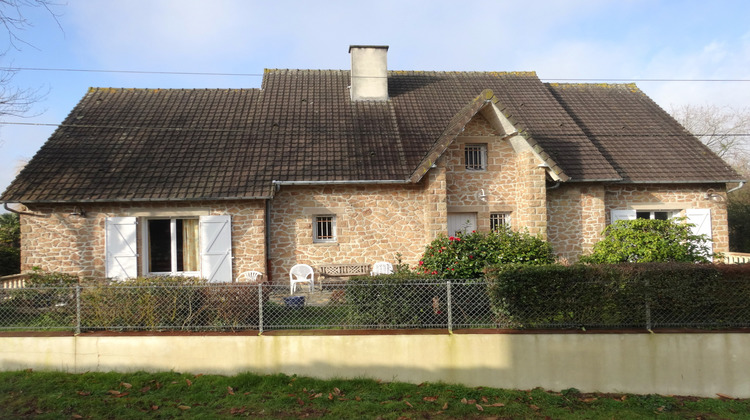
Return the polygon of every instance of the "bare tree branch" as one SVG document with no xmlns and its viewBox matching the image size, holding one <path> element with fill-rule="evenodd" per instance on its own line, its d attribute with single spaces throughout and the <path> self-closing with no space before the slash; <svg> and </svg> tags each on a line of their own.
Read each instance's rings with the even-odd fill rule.
<svg viewBox="0 0 750 420">
<path fill-rule="evenodd" d="M 24 45 L 33 47 L 33 45 L 24 40 L 19 34 L 27 28 L 34 26 L 25 16 L 24 11 L 33 8 L 43 8 L 53 17 L 58 26 L 62 29 L 58 20 L 58 15 L 53 10 L 53 6 L 58 6 L 61 4 L 48 0 L 0 0 L 0 23 L 6 30 L 10 48 L 21 50 L 21 45 Z"/>
<path fill-rule="evenodd" d="M 684 105 L 677 107 L 672 107 L 671 113 L 675 119 L 710 148 L 719 156 L 731 163 L 739 163 L 746 160 L 750 155 L 750 108 L 737 109 L 725 106 L 721 107 L 714 105 Z"/>
<path fill-rule="evenodd" d="M 34 47 L 18 34 L 33 25 L 26 17 L 24 12 L 33 8 L 42 8 L 53 17 L 59 28 L 58 16 L 51 8 L 61 5 L 50 0 L 0 0 L 0 33 L 5 28 L 9 45 L 5 51 L 0 51 L 0 59 L 5 58 L 11 49 L 20 51 L 22 45 Z M 15 71 L 0 71 L 0 116 L 28 117 L 33 105 L 43 99 L 46 94 L 41 92 L 40 89 L 16 87 L 11 83 L 16 73 Z"/>
</svg>

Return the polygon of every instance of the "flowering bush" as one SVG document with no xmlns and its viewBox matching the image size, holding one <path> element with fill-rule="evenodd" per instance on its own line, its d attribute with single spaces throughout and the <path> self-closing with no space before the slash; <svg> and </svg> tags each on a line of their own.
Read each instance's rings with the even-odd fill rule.
<svg viewBox="0 0 750 420">
<path fill-rule="evenodd" d="M 468 234 L 447 237 L 442 235 L 427 246 L 417 268 L 418 273 L 438 276 L 442 278 L 465 279 L 483 278 L 483 271 L 486 266 L 492 264 L 549 264 L 554 262 L 554 257 L 551 246 L 540 238 L 524 232 L 516 232 L 509 229 L 504 229 L 487 233 L 473 232 Z"/>
</svg>

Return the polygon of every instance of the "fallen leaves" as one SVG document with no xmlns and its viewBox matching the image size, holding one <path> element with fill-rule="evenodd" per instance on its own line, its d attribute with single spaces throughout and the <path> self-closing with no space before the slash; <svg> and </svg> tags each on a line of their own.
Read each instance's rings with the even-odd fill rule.
<svg viewBox="0 0 750 420">
<path fill-rule="evenodd" d="M 234 389 L 230 386 L 227 386 L 227 391 L 229 395 L 235 395 Z"/>
</svg>

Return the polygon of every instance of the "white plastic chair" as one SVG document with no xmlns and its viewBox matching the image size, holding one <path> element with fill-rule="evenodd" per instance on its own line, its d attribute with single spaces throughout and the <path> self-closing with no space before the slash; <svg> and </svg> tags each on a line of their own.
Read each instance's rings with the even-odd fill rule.
<svg viewBox="0 0 750 420">
<path fill-rule="evenodd" d="M 310 292 L 314 291 L 314 271 L 312 267 L 308 265 L 304 264 L 296 264 L 290 271 L 290 294 L 293 294 L 296 289 L 296 284 L 305 282 L 310 284 Z"/>
<path fill-rule="evenodd" d="M 258 283 L 259 279 L 262 277 L 262 273 L 257 271 L 245 271 L 238 276 L 236 280 L 237 282 L 241 282 Z"/>
<path fill-rule="evenodd" d="M 373 268 L 371 272 L 371 276 L 373 276 L 385 274 L 392 274 L 393 272 L 393 267 L 391 263 L 387 262 L 378 262 L 373 265 Z"/>
</svg>

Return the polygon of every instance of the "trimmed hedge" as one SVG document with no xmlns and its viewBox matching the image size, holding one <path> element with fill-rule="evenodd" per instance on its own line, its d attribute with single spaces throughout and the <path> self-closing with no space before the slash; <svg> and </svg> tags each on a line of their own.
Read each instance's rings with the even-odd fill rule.
<svg viewBox="0 0 750 420">
<path fill-rule="evenodd" d="M 445 283 L 435 283 L 436 279 L 431 276 L 424 276 L 412 273 L 384 275 L 375 277 L 357 276 L 348 280 L 346 290 L 346 299 L 349 310 L 347 321 L 350 325 L 381 329 L 400 328 L 432 327 L 447 326 L 447 316 L 445 312 L 446 298 L 447 300 Z"/>
<path fill-rule="evenodd" d="M 737 266 L 681 263 L 641 263 L 635 264 L 600 265 L 495 266 L 487 270 L 489 296 L 498 326 L 521 328 L 582 327 L 720 327 L 747 326 L 750 322 L 750 265 Z"/>
<path fill-rule="evenodd" d="M 213 327 L 250 327 L 258 325 L 259 315 L 259 295 L 257 286 L 245 284 L 208 284 L 203 279 L 172 276 L 139 278 L 124 282 L 117 282 L 105 285 L 86 286 L 82 288 L 81 298 L 82 306 L 81 323 L 83 329 L 104 328 L 157 330 L 161 329 Z M 267 301 L 271 290 L 263 287 L 263 300 Z"/>
</svg>

